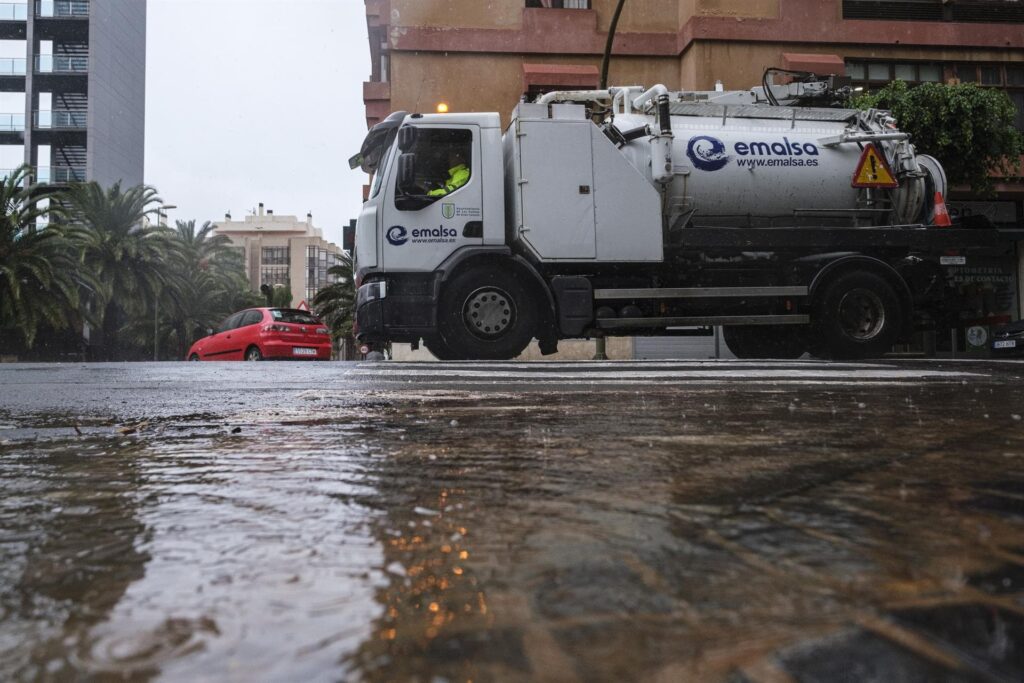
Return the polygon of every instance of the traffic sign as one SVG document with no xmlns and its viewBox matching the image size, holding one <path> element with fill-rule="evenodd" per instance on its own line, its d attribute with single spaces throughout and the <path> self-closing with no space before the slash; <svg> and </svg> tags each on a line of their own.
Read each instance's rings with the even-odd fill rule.
<svg viewBox="0 0 1024 683">
<path fill-rule="evenodd" d="M 884 157 L 873 144 L 869 143 L 865 146 L 852 181 L 852 187 L 866 189 L 895 189 L 900 186 Z"/>
</svg>

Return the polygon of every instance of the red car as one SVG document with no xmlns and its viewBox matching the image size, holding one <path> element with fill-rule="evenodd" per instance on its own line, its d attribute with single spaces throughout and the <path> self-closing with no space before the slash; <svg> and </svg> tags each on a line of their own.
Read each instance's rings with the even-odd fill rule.
<svg viewBox="0 0 1024 683">
<path fill-rule="evenodd" d="M 312 360 L 330 360 L 332 347 L 328 328 L 309 312 L 297 309 L 260 308 L 241 311 L 230 316 L 206 337 L 194 342 L 187 355 L 188 361 L 213 360 L 240 360 L 257 361 L 267 359 Z"/>
</svg>

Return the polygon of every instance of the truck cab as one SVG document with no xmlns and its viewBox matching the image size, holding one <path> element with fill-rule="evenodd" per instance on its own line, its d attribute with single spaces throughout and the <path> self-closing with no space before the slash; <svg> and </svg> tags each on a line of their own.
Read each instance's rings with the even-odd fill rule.
<svg viewBox="0 0 1024 683">
<path fill-rule="evenodd" d="M 489 247 L 502 247 L 505 243 L 505 203 L 502 160 L 500 118 L 497 113 L 446 115 L 408 114 L 400 111 L 371 129 L 361 152 L 352 162 L 374 176 L 370 191 L 357 222 L 354 259 L 362 329 L 386 327 L 390 340 L 417 341 L 424 336 L 430 337 L 436 326 L 434 311 L 441 277 L 454 266 L 453 254 L 474 253 Z M 458 183 L 450 183 L 452 169 L 465 166 Z M 401 277 L 388 277 L 399 272 Z"/>
</svg>

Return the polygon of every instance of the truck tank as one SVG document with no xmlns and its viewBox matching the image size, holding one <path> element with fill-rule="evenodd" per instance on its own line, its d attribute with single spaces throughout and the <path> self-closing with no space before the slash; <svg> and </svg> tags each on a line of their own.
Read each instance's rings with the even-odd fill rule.
<svg viewBox="0 0 1024 683">
<path fill-rule="evenodd" d="M 657 116 L 640 113 L 617 113 L 609 123 L 622 137 L 609 130 L 609 137 L 620 140 L 620 150 L 641 173 L 663 190 L 670 228 L 688 225 L 756 227 L 814 225 L 857 226 L 930 223 L 934 194 L 946 190 L 945 177 L 940 165 L 933 158 L 917 154 L 905 135 L 896 129 L 894 120 L 886 112 L 843 109 L 777 106 L 756 104 L 736 105 L 675 101 L 669 102 L 671 132 L 666 136 Z M 900 188 L 859 190 L 851 186 L 865 145 L 871 143 L 884 156 Z M 652 169 L 652 155 L 660 163 L 671 163 L 671 172 L 657 173 Z M 659 155 L 659 142 L 666 144 L 671 138 L 671 147 Z M 642 128 L 650 134 L 637 136 Z"/>
</svg>

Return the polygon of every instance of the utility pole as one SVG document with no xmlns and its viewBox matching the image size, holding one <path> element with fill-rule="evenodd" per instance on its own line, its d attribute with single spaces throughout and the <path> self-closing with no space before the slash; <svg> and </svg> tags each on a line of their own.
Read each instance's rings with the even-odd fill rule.
<svg viewBox="0 0 1024 683">
<path fill-rule="evenodd" d="M 625 4 L 625 0 L 618 0 L 618 2 L 611 21 L 605 49 L 602 61 L 601 74 L 599 89 L 604 91 L 608 86 L 608 75 L 612 50 L 618 23 Z M 593 360 L 607 360 L 606 345 L 606 341 L 605 337 L 601 336 L 596 338 L 596 352 Z"/>
<path fill-rule="evenodd" d="M 154 300 L 154 353 L 153 358 L 154 362 L 159 361 L 158 352 L 159 328 L 158 324 L 159 316 L 159 295 L 155 293 Z"/>
</svg>

